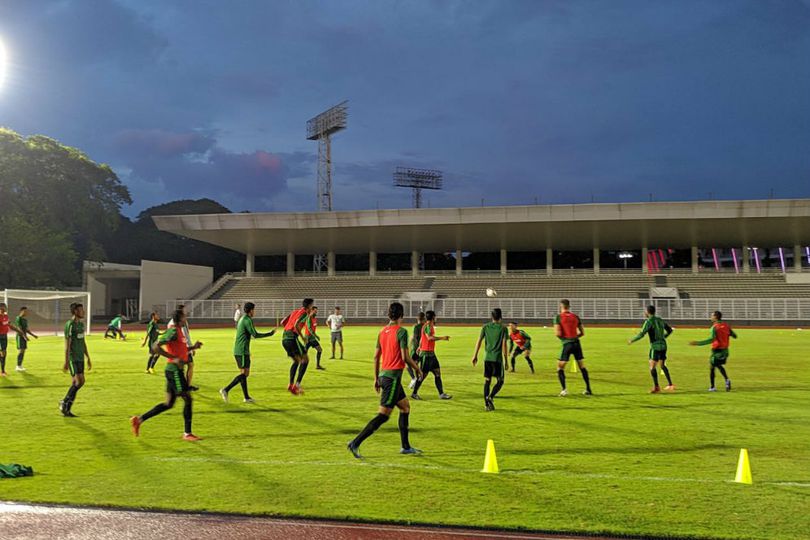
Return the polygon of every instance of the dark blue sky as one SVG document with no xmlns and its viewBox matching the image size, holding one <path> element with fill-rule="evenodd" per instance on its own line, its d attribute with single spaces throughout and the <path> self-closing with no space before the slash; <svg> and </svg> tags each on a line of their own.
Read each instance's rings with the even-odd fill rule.
<svg viewBox="0 0 810 540">
<path fill-rule="evenodd" d="M 801 197 L 810 197 L 810 0 L 529 1 L 323 1 L 3 0 L 0 4 L 0 36 L 12 62 L 5 85 L 0 90 L 0 123 L 27 135 L 41 132 L 86 151 L 94 159 L 109 163 L 130 188 L 135 202 L 129 213 L 172 199 L 211 197 L 236 210 L 306 210 L 315 208 L 315 143 L 305 140 L 305 120 L 345 98 L 350 101 L 349 129 L 334 138 L 335 206 L 339 209 L 410 206 L 409 192 L 392 188 L 391 174 L 396 164 L 437 168 L 445 171 L 446 191 L 427 195 L 432 206 L 502 204 L 648 200 L 732 198 Z"/>
</svg>

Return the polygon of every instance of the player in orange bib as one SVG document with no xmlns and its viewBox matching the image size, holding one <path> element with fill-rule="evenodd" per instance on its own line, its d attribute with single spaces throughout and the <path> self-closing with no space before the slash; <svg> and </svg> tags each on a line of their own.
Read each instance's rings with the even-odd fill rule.
<svg viewBox="0 0 810 540">
<path fill-rule="evenodd" d="M 568 395 L 566 384 L 565 367 L 572 354 L 577 363 L 586 387 L 583 395 L 592 395 L 588 370 L 585 366 L 580 340 L 584 335 L 584 329 L 579 317 L 570 311 L 570 302 L 566 299 L 561 299 L 559 305 L 560 314 L 554 318 L 554 327 L 556 336 L 560 339 L 562 346 L 558 361 L 558 376 L 562 389 L 559 395 L 563 397 Z"/>
<path fill-rule="evenodd" d="M 710 383 L 709 392 L 716 392 L 715 381 L 715 369 L 719 370 L 724 378 L 726 392 L 731 391 L 731 381 L 724 367 L 729 356 L 729 348 L 730 338 L 736 339 L 737 335 L 728 324 L 722 321 L 722 313 L 719 311 L 714 311 L 711 318 L 712 324 L 710 337 L 701 341 L 692 341 L 688 344 L 695 346 L 711 345 L 710 368 Z"/>
<path fill-rule="evenodd" d="M 381 395 L 378 413 L 353 440 L 348 443 L 347 448 L 358 459 L 362 458 L 359 452 L 360 444 L 387 421 L 395 407 L 399 408 L 399 428 L 401 440 L 401 454 L 418 454 L 422 452 L 409 444 L 409 402 L 401 383 L 402 375 L 406 365 L 410 365 L 419 380 L 423 375 L 417 363 L 412 360 L 408 353 L 408 337 L 407 330 L 401 326 L 404 313 L 404 306 L 396 301 L 390 305 L 388 310 L 389 324 L 382 329 L 378 336 L 374 361 L 374 390 Z"/>
</svg>

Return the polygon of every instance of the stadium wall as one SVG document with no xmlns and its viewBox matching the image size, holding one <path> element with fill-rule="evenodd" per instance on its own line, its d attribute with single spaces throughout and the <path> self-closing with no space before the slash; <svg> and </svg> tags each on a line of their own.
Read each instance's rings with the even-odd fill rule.
<svg viewBox="0 0 810 540">
<path fill-rule="evenodd" d="M 140 292 L 139 304 L 141 318 L 147 316 L 149 312 L 166 304 L 166 298 L 185 298 L 192 297 L 201 290 L 212 284 L 214 272 L 212 267 L 142 260 L 141 265 Z"/>
</svg>

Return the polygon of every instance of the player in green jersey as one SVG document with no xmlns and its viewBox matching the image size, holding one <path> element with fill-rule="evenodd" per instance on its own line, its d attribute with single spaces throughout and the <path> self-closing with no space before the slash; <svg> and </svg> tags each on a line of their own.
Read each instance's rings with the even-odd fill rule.
<svg viewBox="0 0 810 540">
<path fill-rule="evenodd" d="M 39 337 L 29 330 L 27 315 L 27 307 L 24 306 L 20 308 L 19 314 L 15 319 L 14 326 L 19 329 L 16 338 L 16 343 L 18 351 L 16 371 L 19 372 L 24 372 L 27 370 L 22 366 L 28 345 L 28 335 L 37 339 Z"/>
<path fill-rule="evenodd" d="M 508 368 L 507 340 L 509 340 L 507 328 L 502 324 L 502 312 L 500 308 L 494 308 L 491 314 L 491 321 L 482 327 L 472 360 L 473 366 L 477 365 L 479 352 L 482 344 L 485 344 L 484 397 L 486 411 L 494 411 L 494 398 L 501 389 L 504 383 L 505 372 Z M 490 392 L 491 380 L 493 376 L 498 380 Z"/>
<path fill-rule="evenodd" d="M 249 395 L 248 388 L 247 379 L 250 373 L 251 361 L 250 343 L 252 338 L 261 339 L 275 335 L 275 329 L 265 333 L 259 333 L 255 328 L 253 321 L 253 317 L 255 309 L 255 304 L 251 302 L 245 303 L 243 313 L 237 325 L 234 347 L 233 353 L 240 373 L 225 387 L 220 390 L 220 394 L 224 402 L 228 403 L 228 393 L 232 388 L 238 384 L 241 386 L 245 403 L 253 403 L 256 401 Z"/>
<path fill-rule="evenodd" d="M 7 304 L 0 302 L 0 377 L 7 377 L 5 370 L 6 357 L 7 351 L 8 337 L 7 337 L 9 330 L 12 330 L 18 334 L 22 334 L 24 332 L 13 324 L 9 323 L 9 318 L 7 312 Z"/>
<path fill-rule="evenodd" d="M 85 337 L 85 324 L 83 320 L 85 316 L 84 307 L 81 303 L 72 303 L 70 307 L 72 317 L 64 326 L 65 350 L 65 360 L 62 371 L 69 372 L 72 378 L 71 385 L 66 395 L 59 403 L 59 411 L 66 417 L 75 417 L 71 410 L 77 393 L 85 382 L 85 357 L 87 361 L 87 371 L 92 370 L 92 362 L 87 347 Z"/>
<path fill-rule="evenodd" d="M 146 373 L 153 374 L 154 372 L 154 367 L 159 357 L 160 356 L 152 351 L 153 347 L 159 336 L 159 318 L 157 312 L 151 312 L 149 322 L 148 320 L 146 331 L 141 347 L 148 345 L 149 355 L 146 369 Z"/>
<path fill-rule="evenodd" d="M 104 339 L 111 337 L 115 339 L 120 336 L 122 340 L 126 341 L 126 337 L 122 330 L 123 320 L 123 315 L 117 314 L 110 322 L 105 332 Z"/>
<path fill-rule="evenodd" d="M 656 307 L 650 304 L 645 311 L 646 319 L 639 333 L 628 341 L 628 345 L 640 340 L 646 335 L 649 337 L 650 344 L 649 357 L 649 366 L 650 372 L 654 385 L 649 393 L 660 393 L 661 389 L 659 385 L 658 374 L 657 369 L 660 369 L 666 376 L 668 384 L 664 390 L 671 391 L 675 390 L 666 362 L 667 358 L 667 344 L 666 340 L 671 334 L 673 330 L 664 320 L 656 315 Z"/>
<path fill-rule="evenodd" d="M 410 345 L 411 349 L 410 354 L 412 360 L 418 365 L 420 362 L 419 348 L 422 330 L 426 316 L 424 312 L 420 311 L 417 315 L 417 323 L 414 325 Z M 409 385 L 409 389 L 413 389 L 417 383 L 417 379 L 413 370 L 410 364 L 406 364 L 407 371 L 412 380 Z"/>
</svg>

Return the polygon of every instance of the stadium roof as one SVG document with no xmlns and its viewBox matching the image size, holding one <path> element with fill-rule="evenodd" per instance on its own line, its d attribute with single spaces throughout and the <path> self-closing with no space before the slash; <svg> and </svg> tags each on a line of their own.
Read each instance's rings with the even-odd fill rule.
<svg viewBox="0 0 810 540">
<path fill-rule="evenodd" d="M 153 216 L 158 229 L 241 252 L 262 255 L 293 253 L 305 254 L 332 251 L 336 253 L 364 253 L 370 251 L 385 253 L 467 251 L 536 251 L 551 248 L 561 250 L 665 248 L 761 246 L 772 247 L 810 244 L 810 199 L 776 200 L 670 202 L 516 206 L 284 213 L 259 213 Z"/>
</svg>

